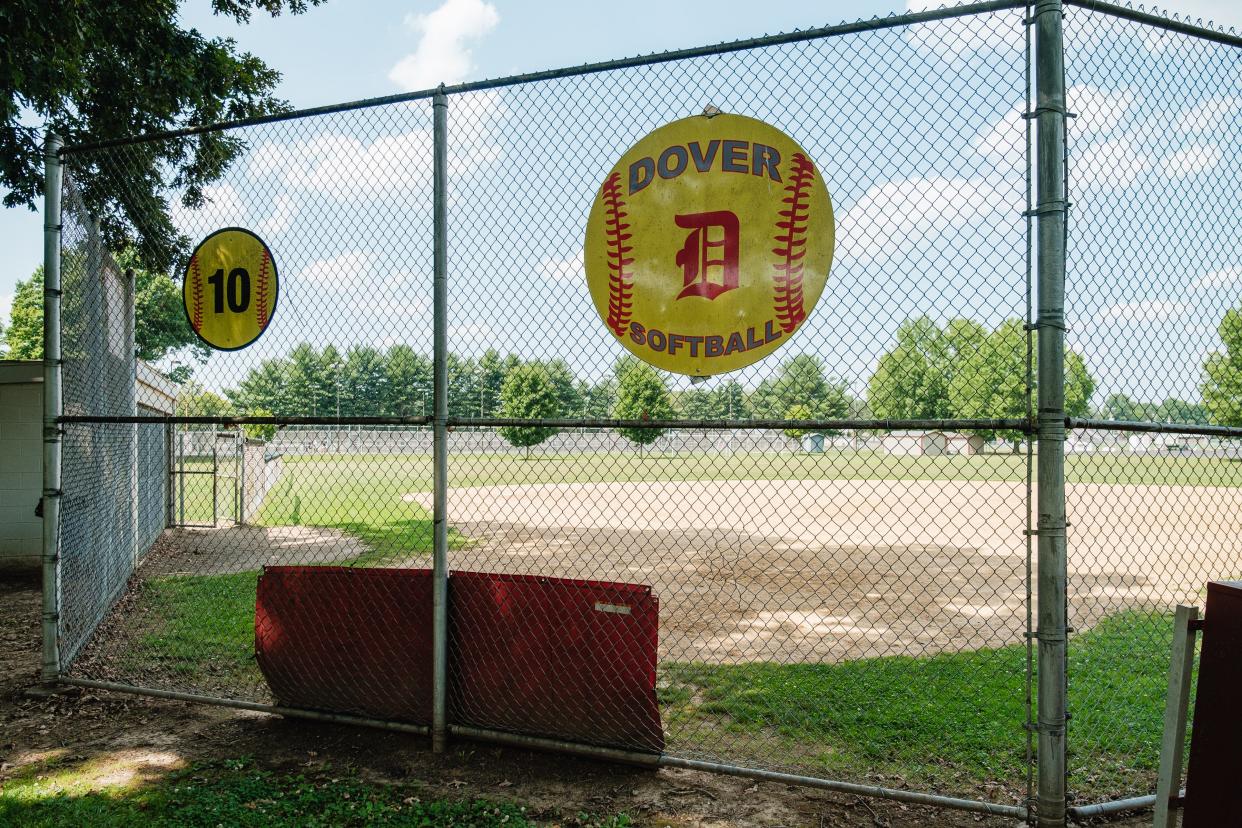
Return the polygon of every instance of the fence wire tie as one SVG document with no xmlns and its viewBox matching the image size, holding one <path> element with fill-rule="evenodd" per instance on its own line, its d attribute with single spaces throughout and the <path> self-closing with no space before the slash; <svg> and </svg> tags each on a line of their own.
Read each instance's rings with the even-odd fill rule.
<svg viewBox="0 0 1242 828">
<path fill-rule="evenodd" d="M 1077 118 L 1078 114 L 1067 110 L 1065 107 L 1042 105 L 1022 114 L 1022 118 L 1028 120 L 1035 120 L 1040 114 L 1049 113 L 1060 113 L 1066 118 Z"/>
<path fill-rule="evenodd" d="M 1024 329 L 1029 332 L 1036 332 L 1044 328 L 1069 332 L 1069 327 L 1063 322 L 1059 322 L 1041 321 L 1043 322 L 1027 323 L 1023 325 Z"/>
<path fill-rule="evenodd" d="M 1026 217 L 1030 217 L 1059 212 L 1067 214 L 1072 202 L 1062 199 L 1060 200 L 1053 200 L 1034 208 L 1023 211 L 1022 215 Z"/>
</svg>

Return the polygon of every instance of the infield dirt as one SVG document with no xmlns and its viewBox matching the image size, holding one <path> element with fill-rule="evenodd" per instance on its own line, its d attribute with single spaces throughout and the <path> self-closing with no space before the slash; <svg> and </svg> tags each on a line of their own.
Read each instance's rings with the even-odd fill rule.
<svg viewBox="0 0 1242 828">
<path fill-rule="evenodd" d="M 450 490 L 450 521 L 471 542 L 449 555 L 455 569 L 636 582 L 653 586 L 661 601 L 661 659 L 719 662 L 833 660 L 896 654 L 917 655 L 1020 643 L 1026 628 L 1028 546 L 1025 485 L 999 482 L 804 481 L 700 481 L 494 486 Z M 1232 488 L 1080 484 L 1067 487 L 1071 621 L 1079 630 L 1122 608 L 1167 607 L 1196 598 L 1208 579 L 1242 574 L 1236 539 L 1242 531 L 1242 490 Z M 403 498 L 430 509 L 431 494 L 416 493 Z"/>
</svg>

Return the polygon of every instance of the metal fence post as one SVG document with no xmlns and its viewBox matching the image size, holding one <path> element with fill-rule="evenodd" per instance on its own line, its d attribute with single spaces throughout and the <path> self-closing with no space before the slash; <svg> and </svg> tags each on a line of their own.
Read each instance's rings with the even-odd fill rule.
<svg viewBox="0 0 1242 828">
<path fill-rule="evenodd" d="M 1066 746 L 1067 572 L 1064 446 L 1066 430 L 1064 406 L 1064 310 L 1067 202 L 1066 191 L 1065 96 L 1063 37 L 1063 9 L 1061 0 L 1038 0 L 1031 13 L 1035 28 L 1036 216 L 1038 371 L 1038 559 L 1037 563 L 1038 715 L 1038 824 L 1041 828 L 1064 827 L 1066 819 Z"/>
<path fill-rule="evenodd" d="M 61 439 L 59 418 L 62 412 L 61 385 L 61 282 L 60 273 L 62 164 L 59 156 L 62 140 L 50 132 L 45 138 L 44 225 L 44 261 L 43 406 L 44 412 L 43 441 L 42 658 L 42 682 L 49 683 L 58 680 L 61 669 L 58 634 L 60 601 L 59 566 L 59 519 L 61 500 Z"/>
<path fill-rule="evenodd" d="M 434 167 L 433 172 L 433 241 L 434 273 L 433 296 L 433 470 L 434 484 L 433 523 L 433 711 L 432 740 L 434 753 L 445 750 L 447 735 L 447 637 L 448 631 L 447 488 L 448 484 L 447 443 L 447 205 L 447 99 L 442 85 L 433 98 Z"/>
</svg>

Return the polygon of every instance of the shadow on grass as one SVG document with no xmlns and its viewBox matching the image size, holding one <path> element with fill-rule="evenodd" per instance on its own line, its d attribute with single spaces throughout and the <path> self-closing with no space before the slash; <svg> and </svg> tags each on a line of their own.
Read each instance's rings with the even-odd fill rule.
<svg viewBox="0 0 1242 828">
<path fill-rule="evenodd" d="M 75 763 L 54 759 L 32 762 L 19 768 L 0 783 L 0 824 L 38 828 L 65 826 L 247 826 L 281 828 L 285 826 L 384 825 L 534 826 L 521 806 L 478 799 L 422 801 L 419 787 L 366 784 L 348 779 L 276 773 L 256 768 L 247 760 L 202 763 L 185 767 L 176 755 L 161 753 L 154 764 L 122 753 Z M 573 821 L 575 825 L 621 828 L 630 822 L 624 815 Z"/>
<path fill-rule="evenodd" d="M 878 774 L 924 789 L 979 790 L 1001 779 L 1019 786 L 1026 776 L 1026 646 L 1012 646 L 922 657 L 885 657 L 837 663 L 661 664 L 659 697 L 671 753 L 708 752 L 745 764 L 775 765 L 816 775 L 855 777 Z M 1070 647 L 1070 785 L 1081 800 L 1150 793 L 1158 760 L 1171 619 L 1160 613 L 1126 612 L 1105 618 L 1092 630 L 1073 636 Z M 151 581 L 145 588 L 149 613 L 130 616 L 147 620 L 123 658 L 126 669 L 147 679 L 166 673 L 170 681 L 234 698 L 266 689 L 253 657 L 253 615 L 257 572 L 196 577 L 178 576 Z"/>
</svg>

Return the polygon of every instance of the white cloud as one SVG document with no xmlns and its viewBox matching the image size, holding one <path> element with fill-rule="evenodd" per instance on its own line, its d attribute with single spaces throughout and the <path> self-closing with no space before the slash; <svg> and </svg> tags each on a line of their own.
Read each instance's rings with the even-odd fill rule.
<svg viewBox="0 0 1242 828">
<path fill-rule="evenodd" d="M 1003 15 L 972 15 L 965 17 L 913 26 L 906 29 L 906 36 L 912 44 L 933 52 L 945 58 L 952 58 L 970 53 L 1010 51 L 1023 49 L 1025 35 L 1020 26 L 1009 25 L 1021 17 L 1009 18 Z M 946 4 L 941 0 L 906 0 L 906 11 L 917 12 L 941 8 Z"/>
<path fill-rule="evenodd" d="M 1194 283 L 1194 287 L 1200 289 L 1210 289 L 1231 287 L 1242 281 L 1242 267 L 1235 266 L 1212 272 L 1201 277 Z"/>
<path fill-rule="evenodd" d="M 452 84 L 466 79 L 474 69 L 472 53 L 466 42 L 481 39 L 498 25 L 500 18 L 495 6 L 482 0 L 446 0 L 443 4 L 429 14 L 408 15 L 405 20 L 406 26 L 421 36 L 415 51 L 401 59 L 389 72 L 388 78 L 405 91 L 428 89 L 441 83 Z"/>
<path fill-rule="evenodd" d="M 566 258 L 547 258 L 541 261 L 539 267 L 540 274 L 545 278 L 555 282 L 578 283 L 584 281 L 584 255 L 580 250 L 577 254 Z"/>
<path fill-rule="evenodd" d="M 491 339 L 496 334 L 491 326 L 484 324 L 465 324 L 467 325 L 450 326 L 447 333 L 450 339 L 458 339 L 466 341 L 476 341 Z"/>
<path fill-rule="evenodd" d="M 246 226 L 247 211 L 239 194 L 231 184 L 223 183 L 204 186 L 204 204 L 196 209 L 187 208 L 177 199 L 173 200 L 170 212 L 174 224 L 194 240 L 212 230 L 227 226 Z"/>
<path fill-rule="evenodd" d="M 433 136 L 429 126 L 366 141 L 340 133 L 324 132 L 307 139 L 286 143 L 265 143 L 250 156 L 248 171 L 254 177 L 279 179 L 288 187 L 330 197 L 342 201 L 402 196 L 419 189 L 426 190 L 427 204 L 430 205 L 430 185 L 433 168 Z M 504 154 L 498 143 L 500 120 L 505 112 L 496 91 L 457 96 L 454 100 L 454 118 L 470 126 L 459 130 L 449 148 L 449 174 L 454 177 L 468 175 L 498 160 Z"/>
<path fill-rule="evenodd" d="M 1216 28 L 1242 27 L 1242 11 L 1235 0 L 1167 0 L 1168 11 L 1177 15 L 1184 21 L 1196 22 L 1200 21 L 1204 24 L 1212 23 Z"/>
<path fill-rule="evenodd" d="M 1067 108 L 1077 116 L 1071 121 L 1074 132 L 1079 135 L 1089 134 L 1094 135 L 1106 133 L 1114 129 L 1129 111 L 1134 101 L 1134 94 L 1130 89 L 1108 90 L 1084 84 L 1077 84 L 1068 88 L 1066 92 Z"/>
<path fill-rule="evenodd" d="M 1207 99 L 1185 110 L 1178 119 L 1178 130 L 1187 133 L 1217 133 L 1228 118 L 1242 113 L 1242 97 L 1232 96 L 1219 96 Z"/>
<path fill-rule="evenodd" d="M 291 225 L 296 209 L 294 199 L 287 195 L 278 196 L 268 216 L 259 223 L 258 227 L 260 235 L 264 237 L 277 236 L 285 232 Z"/>
<path fill-rule="evenodd" d="M 861 259 L 880 258 L 934 237 L 952 228 L 992 219 L 1007 212 L 1019 212 L 1022 208 L 1019 198 L 1004 181 L 988 178 L 971 179 L 915 178 L 889 182 L 871 187 L 856 203 L 846 210 L 838 224 L 838 244 L 842 254 Z"/>
<path fill-rule="evenodd" d="M 353 137 L 331 133 L 323 133 L 306 140 L 285 144 L 268 143 L 260 147 L 250 159 L 250 173 L 255 176 L 282 178 L 287 185 L 331 196 L 341 200 L 359 196 L 393 195 L 407 191 L 430 179 L 432 164 L 432 141 L 430 129 L 424 129 L 380 138 L 369 144 Z"/>
<path fill-rule="evenodd" d="M 1161 163 L 1162 170 L 1167 177 L 1184 177 L 1194 175 L 1205 171 L 1215 166 L 1222 158 L 1221 150 L 1213 145 L 1190 145 L 1166 157 Z"/>
<path fill-rule="evenodd" d="M 1108 133 L 1119 125 L 1134 103 L 1134 93 L 1128 89 L 1108 90 L 1081 84 L 1072 86 L 1067 91 L 1067 108 L 1078 115 L 1071 123 L 1073 137 L 1079 139 Z M 1006 158 L 1023 151 L 1025 136 L 1023 117 L 1026 110 L 1025 105 L 1015 105 L 992 126 L 977 137 L 974 145 L 976 150 L 987 156 Z"/>
<path fill-rule="evenodd" d="M 1170 321 L 1182 317 L 1190 308 L 1185 303 L 1162 300 L 1145 300 L 1141 301 L 1117 303 L 1104 310 L 1099 317 L 1099 322 L 1149 323 Z"/>
<path fill-rule="evenodd" d="M 1132 138 L 1119 138 L 1098 143 L 1076 151 L 1071 148 L 1069 167 L 1071 187 L 1091 187 L 1124 189 L 1134 184 L 1138 178 L 1150 170 L 1154 164 L 1150 156 L 1143 152 Z"/>
<path fill-rule="evenodd" d="M 361 285 L 370 271 L 370 255 L 361 251 L 350 251 L 325 259 L 316 260 L 302 269 L 298 275 L 298 280 L 307 287 L 315 290 L 340 292 Z"/>
</svg>

